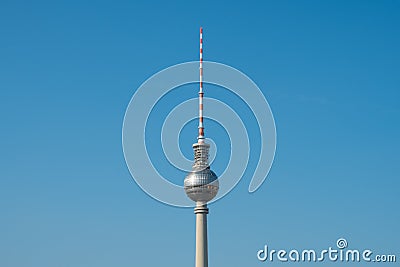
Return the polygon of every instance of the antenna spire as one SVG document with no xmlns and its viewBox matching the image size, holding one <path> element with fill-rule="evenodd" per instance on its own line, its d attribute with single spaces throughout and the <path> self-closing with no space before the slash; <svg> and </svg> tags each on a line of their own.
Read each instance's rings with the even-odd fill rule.
<svg viewBox="0 0 400 267">
<path fill-rule="evenodd" d="M 203 30 L 201 26 L 200 28 L 200 64 L 199 71 L 200 77 L 199 100 L 199 113 L 198 140 L 199 143 L 204 143 L 204 135 L 203 116 L 203 94 L 204 96 L 203 89 L 203 37 L 202 39 Z"/>
</svg>

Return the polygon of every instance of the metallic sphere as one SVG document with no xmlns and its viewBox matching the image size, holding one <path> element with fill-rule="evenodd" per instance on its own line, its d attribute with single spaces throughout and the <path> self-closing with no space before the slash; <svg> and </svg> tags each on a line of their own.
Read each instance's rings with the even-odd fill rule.
<svg viewBox="0 0 400 267">
<path fill-rule="evenodd" d="M 211 171 L 209 167 L 197 170 L 195 169 L 188 174 L 184 180 L 184 188 L 186 193 L 189 198 L 196 202 L 207 202 L 213 199 L 217 194 L 219 187 L 218 177 L 216 175 L 213 171 Z"/>
</svg>

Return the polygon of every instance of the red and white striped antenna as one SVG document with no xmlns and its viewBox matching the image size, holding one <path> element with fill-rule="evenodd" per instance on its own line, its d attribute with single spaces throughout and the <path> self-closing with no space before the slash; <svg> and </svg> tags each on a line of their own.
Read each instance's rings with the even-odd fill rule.
<svg viewBox="0 0 400 267">
<path fill-rule="evenodd" d="M 204 143 L 204 135 L 203 116 L 203 67 L 203 37 L 202 39 L 203 30 L 201 26 L 200 28 L 200 64 L 199 71 L 200 77 L 199 100 L 199 113 L 198 140 L 199 143 Z"/>
</svg>

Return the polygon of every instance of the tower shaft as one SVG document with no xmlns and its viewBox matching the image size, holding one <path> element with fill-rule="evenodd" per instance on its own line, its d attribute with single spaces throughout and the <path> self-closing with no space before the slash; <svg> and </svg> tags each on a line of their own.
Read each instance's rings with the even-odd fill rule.
<svg viewBox="0 0 400 267">
<path fill-rule="evenodd" d="M 208 209 L 206 203 L 197 202 L 194 212 L 196 215 L 196 250 L 195 267 L 208 267 L 208 250 L 207 241 L 208 243 L 207 236 L 207 219 Z"/>
</svg>

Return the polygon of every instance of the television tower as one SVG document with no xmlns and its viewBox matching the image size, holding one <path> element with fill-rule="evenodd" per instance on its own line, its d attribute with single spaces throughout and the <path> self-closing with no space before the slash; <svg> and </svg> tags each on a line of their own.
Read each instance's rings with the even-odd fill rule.
<svg viewBox="0 0 400 267">
<path fill-rule="evenodd" d="M 195 267 L 208 267 L 208 256 L 207 233 L 207 215 L 209 211 L 206 204 L 215 197 L 218 191 L 219 187 L 218 179 L 215 173 L 211 171 L 208 162 L 208 156 L 210 145 L 206 143 L 204 139 L 203 112 L 203 49 L 202 28 L 200 28 L 200 68 L 199 109 L 199 121 L 197 143 L 193 144 L 194 154 L 194 163 L 192 167 L 192 171 L 188 174 L 184 180 L 184 189 L 188 197 L 192 200 L 196 202 L 196 206 L 193 211 L 196 215 L 196 250 Z"/>
</svg>

